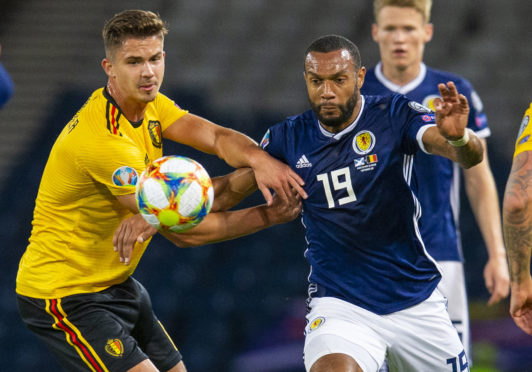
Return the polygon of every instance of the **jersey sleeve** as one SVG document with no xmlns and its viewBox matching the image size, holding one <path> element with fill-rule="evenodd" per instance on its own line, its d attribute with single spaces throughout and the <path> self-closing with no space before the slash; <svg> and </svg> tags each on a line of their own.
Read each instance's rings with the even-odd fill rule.
<svg viewBox="0 0 532 372">
<path fill-rule="evenodd" d="M 91 177 L 96 182 L 106 187 L 114 196 L 130 194 L 135 192 L 135 188 L 138 178 L 146 166 L 144 160 L 145 154 L 129 138 L 110 134 L 108 134 L 98 143 L 94 141 L 84 147 L 83 151 L 78 152 L 77 164 L 80 169 Z"/>
<path fill-rule="evenodd" d="M 282 161 L 285 161 L 285 158 L 283 148 L 283 138 L 285 138 L 282 128 L 281 123 L 269 128 L 266 132 L 262 139 L 260 143 L 260 147 L 261 147 L 272 156 Z"/>
<path fill-rule="evenodd" d="M 519 154 L 526 151 L 532 151 L 532 126 L 530 126 L 530 118 L 532 115 L 532 101 L 530 105 L 526 111 L 521 122 L 521 123 L 517 137 L 514 154 L 514 158 Z"/>
<path fill-rule="evenodd" d="M 163 132 L 172 124 L 177 120 L 189 112 L 181 108 L 172 100 L 163 94 L 159 93 L 156 100 L 155 104 L 161 123 L 161 128 Z"/>
<path fill-rule="evenodd" d="M 422 134 L 429 126 L 435 125 L 435 115 L 430 109 L 417 102 L 408 99 L 404 96 L 400 95 L 393 95 L 390 113 L 390 120 L 392 125 L 399 134 L 402 142 L 401 147 L 404 153 L 410 155 L 421 149 L 425 151 L 421 140 Z"/>
</svg>

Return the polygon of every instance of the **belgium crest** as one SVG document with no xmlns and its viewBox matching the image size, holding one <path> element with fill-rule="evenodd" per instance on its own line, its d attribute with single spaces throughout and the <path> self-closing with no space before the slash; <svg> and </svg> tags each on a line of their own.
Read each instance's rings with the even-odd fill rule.
<svg viewBox="0 0 532 372">
<path fill-rule="evenodd" d="M 155 147 L 160 148 L 162 147 L 162 134 L 161 125 L 159 121 L 156 121 L 150 120 L 148 124 L 148 130 L 152 143 Z"/>
<path fill-rule="evenodd" d="M 106 344 L 105 347 L 105 351 L 109 354 L 115 357 L 121 357 L 124 351 L 123 344 L 120 339 L 114 338 L 116 339 L 109 339 Z"/>
</svg>

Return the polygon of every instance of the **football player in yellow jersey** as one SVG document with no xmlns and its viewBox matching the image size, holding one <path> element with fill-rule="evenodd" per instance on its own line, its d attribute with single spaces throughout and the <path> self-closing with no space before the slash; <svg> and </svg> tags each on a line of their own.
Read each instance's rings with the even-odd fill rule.
<svg viewBox="0 0 532 372">
<path fill-rule="evenodd" d="M 532 102 L 523 118 L 516 143 L 512 168 L 506 187 L 503 205 L 503 228 L 509 263 L 511 291 L 510 313 L 517 325 L 528 334 L 532 335 L 532 281 L 530 269 L 532 252 L 532 126 L 530 122 L 532 115 Z"/>
<path fill-rule="evenodd" d="M 58 137 L 52 149 L 41 180 L 34 213 L 32 234 L 19 266 L 16 289 L 20 315 L 30 330 L 42 338 L 67 371 L 163 371 L 182 372 L 186 370 L 179 352 L 152 311 L 149 296 L 141 284 L 131 277 L 154 231 L 139 215 L 134 196 L 136 178 L 149 162 L 161 156 L 163 137 L 218 156 L 235 168 L 249 167 L 213 181 L 217 196 L 212 212 L 197 231 L 188 233 L 188 245 L 234 238 L 274 224 L 285 222 L 295 218 L 301 208 L 296 193 L 305 198 L 302 179 L 286 165 L 268 155 L 253 140 L 238 132 L 222 127 L 181 109 L 159 91 L 164 76 L 165 56 L 163 45 L 166 28 L 163 21 L 152 12 L 133 10 L 117 14 L 105 24 L 103 35 L 106 55 L 101 64 L 108 77 L 108 85 L 95 91 Z M 263 193 L 268 205 L 230 212 L 215 212 L 230 208 L 236 200 L 250 192 L 249 184 L 255 184 Z M 126 252 L 121 242 L 143 234 L 147 237 Z M 170 239 L 176 243 L 181 241 L 175 233 Z M 121 248 L 118 254 L 112 250 L 114 245 Z M 273 197 L 268 189 L 273 189 L 277 196 Z M 119 233 L 113 242 L 114 231 Z"/>
</svg>

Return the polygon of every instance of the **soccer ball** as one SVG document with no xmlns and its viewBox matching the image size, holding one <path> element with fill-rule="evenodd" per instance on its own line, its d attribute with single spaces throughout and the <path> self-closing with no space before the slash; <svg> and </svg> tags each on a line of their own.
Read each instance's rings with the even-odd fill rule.
<svg viewBox="0 0 532 372">
<path fill-rule="evenodd" d="M 211 179 L 201 164 L 185 156 L 164 156 L 152 162 L 141 175 L 136 185 L 136 199 L 139 210 L 144 219 L 152 226 L 163 231 L 167 230 L 178 233 L 188 230 L 199 224 L 210 211 L 214 197 L 214 192 Z"/>
</svg>

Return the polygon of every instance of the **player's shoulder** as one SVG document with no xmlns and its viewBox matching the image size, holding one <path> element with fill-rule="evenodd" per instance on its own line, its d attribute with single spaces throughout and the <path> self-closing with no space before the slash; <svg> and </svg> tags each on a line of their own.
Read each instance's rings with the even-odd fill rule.
<svg viewBox="0 0 532 372">
<path fill-rule="evenodd" d="M 153 102 L 153 104 L 157 107 L 164 106 L 168 106 L 168 105 L 172 106 L 176 106 L 179 108 L 175 102 L 169 98 L 169 97 L 164 94 L 160 92 L 158 92 Z"/>
<path fill-rule="evenodd" d="M 361 121 L 368 123 L 372 123 L 379 122 L 381 127 L 384 127 L 402 125 L 410 114 L 411 116 L 412 111 L 420 111 L 425 109 L 423 106 L 416 102 L 409 99 L 404 95 L 396 93 L 390 93 L 383 95 L 364 95 L 364 103 Z"/>
<path fill-rule="evenodd" d="M 450 81 L 454 82 L 460 92 L 462 87 L 462 89 L 472 90 L 472 86 L 470 82 L 465 78 L 455 73 L 430 67 L 427 67 L 427 77 L 428 79 L 444 83 Z"/>
<path fill-rule="evenodd" d="M 90 96 L 78 111 L 75 116 L 79 118 L 87 121 L 91 123 L 95 120 L 99 118 L 104 119 L 106 112 L 106 106 L 112 99 L 110 96 L 106 95 L 104 88 L 99 88 L 93 92 Z M 114 105 L 118 108 L 118 105 Z"/>
<path fill-rule="evenodd" d="M 528 108 L 527 108 L 525 112 L 524 117 L 528 116 L 532 116 L 532 102 L 530 102 L 530 104 Z"/>
<path fill-rule="evenodd" d="M 106 136 L 121 136 L 120 123 L 126 120 L 119 106 L 103 87 L 95 90 L 66 126 L 65 130 L 68 138 L 72 140 L 79 137 L 81 141 L 86 143 L 103 140 Z"/>
<path fill-rule="evenodd" d="M 532 101 L 528 108 L 525 112 L 521 121 L 517 137 L 515 144 L 514 154 L 514 158 L 521 153 L 527 151 L 532 151 L 532 129 L 530 125 L 530 121 L 532 114 Z"/>
<path fill-rule="evenodd" d="M 372 94 L 363 94 L 364 98 L 364 103 L 365 107 L 388 105 L 390 104 L 395 100 L 403 98 L 404 96 L 400 94 L 392 92 L 387 93 L 371 95 Z"/>
<path fill-rule="evenodd" d="M 409 102 L 413 102 L 403 95 L 398 93 L 387 93 L 382 95 L 364 95 L 364 109 L 368 111 L 376 111 L 391 112 L 395 111 L 404 106 L 409 104 Z"/>
<path fill-rule="evenodd" d="M 103 147 L 103 142 L 95 134 L 95 128 L 98 128 L 97 122 L 102 122 L 102 120 L 98 121 L 95 113 L 97 107 L 102 106 L 101 89 L 94 91 L 65 126 L 53 146 L 52 151 L 58 154 L 65 161 L 75 160 L 79 154 L 86 153 L 90 153 L 93 148 Z"/>
<path fill-rule="evenodd" d="M 189 111 L 182 108 L 173 100 L 164 94 L 160 92 L 158 92 L 154 100 L 148 103 L 145 117 L 147 116 L 152 117 L 154 121 L 159 121 L 162 126 L 162 130 L 165 130 L 170 125 L 183 116 Z"/>
<path fill-rule="evenodd" d="M 532 115 L 532 101 L 529 106 L 525 111 L 520 125 L 517 138 L 518 138 L 518 143 L 523 142 L 521 137 L 523 133 L 527 132 L 527 135 L 530 131 L 531 132 L 529 124 L 530 122 L 530 118 Z M 528 138 L 527 136 L 526 141 L 528 141 L 529 137 Z"/>
</svg>

